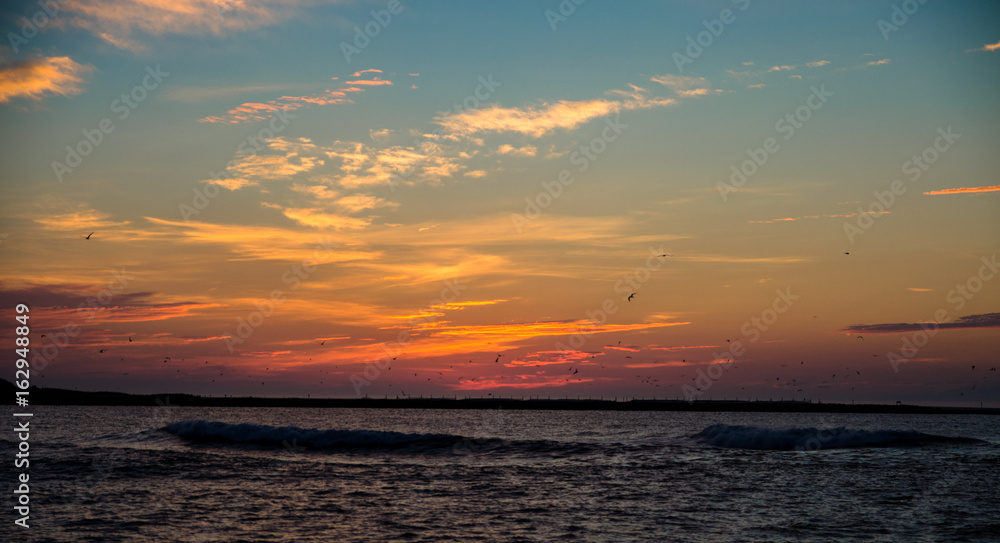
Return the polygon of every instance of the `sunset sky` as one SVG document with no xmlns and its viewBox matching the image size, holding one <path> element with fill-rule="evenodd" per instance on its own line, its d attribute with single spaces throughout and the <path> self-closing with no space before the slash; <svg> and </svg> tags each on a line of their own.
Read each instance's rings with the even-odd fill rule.
<svg viewBox="0 0 1000 543">
<path fill-rule="evenodd" d="M 34 385 L 89 390 L 310 397 L 452 396 L 742 398 L 1000 405 L 1000 178 L 1000 6 L 993 2 L 773 2 L 738 0 L 659 2 L 363 2 L 200 0 L 54 1 L 51 16 L 36 2 L 4 4 L 0 53 L 0 109 L 3 198 L 0 204 L 0 295 L 5 322 L 0 335 L 13 344 L 15 304 L 29 305 Z"/>
</svg>

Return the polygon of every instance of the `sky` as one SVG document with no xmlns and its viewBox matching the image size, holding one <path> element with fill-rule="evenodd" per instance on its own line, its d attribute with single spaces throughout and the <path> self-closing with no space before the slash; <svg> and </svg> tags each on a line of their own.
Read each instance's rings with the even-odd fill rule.
<svg viewBox="0 0 1000 543">
<path fill-rule="evenodd" d="M 568 397 L 865 401 L 1000 406 L 1000 212 L 997 147 L 1000 137 L 1000 8 L 993 2 L 898 1 L 797 3 L 750 0 L 651 2 L 498 2 L 151 0 L 6 2 L 0 48 L 0 291 L 1 337 L 18 338 L 17 304 L 26 305 L 32 385 L 88 390 L 306 397 Z"/>
</svg>

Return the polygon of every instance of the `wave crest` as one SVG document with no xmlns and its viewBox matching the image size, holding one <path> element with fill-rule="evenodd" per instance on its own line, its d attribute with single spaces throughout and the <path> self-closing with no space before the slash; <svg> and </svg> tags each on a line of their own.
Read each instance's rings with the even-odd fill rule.
<svg viewBox="0 0 1000 543">
<path fill-rule="evenodd" d="M 712 446 L 727 448 L 763 450 L 811 450 L 845 448 L 904 447 L 924 446 L 934 444 L 984 444 L 985 442 L 971 438 L 932 435 L 912 430 L 860 430 L 841 427 L 830 429 L 802 428 L 776 429 L 734 425 L 717 424 L 708 427 L 691 437 Z"/>
</svg>

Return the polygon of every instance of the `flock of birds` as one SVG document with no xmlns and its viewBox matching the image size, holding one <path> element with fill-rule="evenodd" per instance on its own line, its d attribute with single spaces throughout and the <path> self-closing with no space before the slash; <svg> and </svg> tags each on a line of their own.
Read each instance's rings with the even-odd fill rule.
<svg viewBox="0 0 1000 543">
<path fill-rule="evenodd" d="M 504 386 L 500 381 L 512 380 L 517 376 L 507 376 L 503 369 L 529 366 L 528 362 L 522 360 L 522 364 L 512 363 L 502 365 L 500 375 L 488 380 L 482 376 L 467 377 L 463 375 L 459 376 L 456 382 L 469 384 L 476 383 L 481 385 L 488 383 L 498 386 Z M 830 377 L 821 381 L 814 386 L 818 389 L 829 388 L 835 384 L 850 385 L 851 371 L 849 366 L 842 365 L 837 373 L 832 373 Z M 803 378 L 800 374 L 799 378 L 784 378 L 777 375 L 769 387 L 779 389 L 795 389 L 795 392 L 804 392 L 809 378 Z M 567 371 L 570 375 L 561 379 L 564 384 L 573 381 L 581 382 L 587 377 L 578 377 L 581 368 L 586 366 L 590 367 L 596 363 L 602 370 L 607 368 L 600 362 L 589 362 L 584 364 L 578 363 L 569 365 Z M 635 374 L 637 384 L 657 388 L 666 383 L 655 375 L 647 375 Z M 426 381 L 431 381 L 435 378 L 440 381 L 445 381 L 446 376 L 444 371 L 431 370 L 424 372 Z M 226 376 L 226 366 L 214 366 L 212 371 L 218 371 L 217 378 Z M 497 353 L 492 363 L 499 364 L 503 353 Z M 631 302 L 636 296 L 637 292 L 632 292 L 627 296 L 626 301 Z M 591 353 L 590 360 L 595 359 L 599 355 L 603 356 L 608 353 L 603 352 L 597 353 Z M 390 362 L 387 366 L 386 371 L 392 371 L 391 362 L 395 362 L 398 357 L 392 357 Z M 89 241 L 96 232 L 91 232 L 85 236 L 79 236 Z M 856 368 L 853 372 L 855 378 L 862 376 L 862 372 Z M 641 348 L 634 346 L 627 346 L 633 352 L 640 352 Z M 172 361 L 171 357 L 165 356 L 162 361 L 163 365 Z M 101 348 L 96 353 L 103 354 L 108 352 L 109 348 Z M 321 346 L 325 345 L 327 339 L 318 339 L 317 343 Z M 657 255 L 661 258 L 671 257 L 673 254 L 666 253 Z M 261 378 L 250 372 L 247 379 Z M 625 355 L 621 362 L 632 359 L 632 355 Z M 997 372 L 997 367 L 990 367 L 988 372 Z M 448 365 L 448 372 L 454 371 L 454 365 Z M 132 343 L 133 339 L 130 334 L 127 338 L 127 343 Z M 685 378 L 689 376 L 685 373 L 680 373 L 679 378 Z M 857 339 L 864 342 L 864 336 L 858 334 Z M 604 346 L 614 348 L 622 346 L 619 340 L 616 346 Z M 270 368 L 266 367 L 264 371 L 266 375 L 270 374 Z M 330 374 L 331 370 L 320 370 L 321 373 Z M 842 375 L 840 383 L 835 382 L 838 375 Z M 690 382 L 696 382 L 699 377 L 691 377 Z M 688 361 L 684 357 L 680 362 L 686 365 Z M 414 377 L 420 378 L 420 372 L 414 372 Z M 737 369 L 740 364 L 733 364 L 732 369 Z M 975 371 L 977 365 L 971 365 L 971 371 Z M 802 360 L 798 366 L 804 366 L 806 361 Z M 787 367 L 789 364 L 780 364 L 779 367 Z M 266 381 L 260 381 L 262 386 L 266 386 Z M 474 364 L 473 360 L 468 360 L 467 364 Z M 400 389 L 400 394 L 405 396 L 405 392 Z M 732 339 L 725 339 L 726 343 L 730 343 Z M 542 366 L 536 363 L 534 367 L 539 368 Z M 209 361 L 205 360 L 203 365 L 208 365 Z M 177 367 L 176 372 L 181 373 L 181 369 Z M 216 379 L 211 379 L 211 383 L 216 383 Z M 657 364 L 659 360 L 654 360 L 653 365 Z M 389 383 L 388 387 L 393 387 L 393 383 Z M 848 251 L 843 255 L 851 255 Z M 971 390 L 976 389 L 974 383 Z M 321 379 L 318 384 L 324 384 Z M 42 333 L 41 338 L 47 337 Z M 877 353 L 872 357 L 879 357 Z M 122 374 L 129 375 L 129 371 Z M 334 369 L 340 368 L 338 364 Z M 700 391 L 702 387 L 696 387 Z M 813 316 L 814 320 L 819 317 Z M 745 390 L 746 386 L 740 389 Z"/>
</svg>

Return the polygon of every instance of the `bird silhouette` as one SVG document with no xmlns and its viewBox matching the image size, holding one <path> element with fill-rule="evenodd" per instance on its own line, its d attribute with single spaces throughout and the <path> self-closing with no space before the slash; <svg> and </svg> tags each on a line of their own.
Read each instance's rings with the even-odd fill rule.
<svg viewBox="0 0 1000 543">
<path fill-rule="evenodd" d="M 91 237 L 95 232 L 92 232 L 86 236 L 80 236 L 85 238 L 83 239 L 89 240 Z"/>
<path fill-rule="evenodd" d="M 630 302 L 633 297 L 634 297 L 636 293 L 633 293 L 628 296 L 627 301 Z"/>
</svg>

